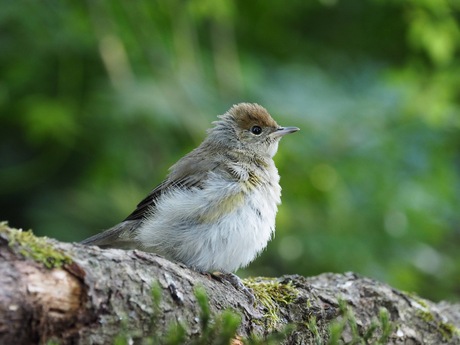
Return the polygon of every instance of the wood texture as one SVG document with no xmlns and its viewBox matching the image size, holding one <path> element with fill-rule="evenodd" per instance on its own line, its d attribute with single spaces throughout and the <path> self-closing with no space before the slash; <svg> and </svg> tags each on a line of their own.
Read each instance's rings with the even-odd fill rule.
<svg viewBox="0 0 460 345">
<path fill-rule="evenodd" d="M 179 322 L 186 326 L 188 340 L 200 336 L 200 310 L 193 291 L 199 285 L 205 289 L 209 298 L 211 313 L 216 314 L 230 308 L 242 315 L 242 322 L 237 335 L 243 339 L 254 333 L 261 337 L 282 329 L 287 324 L 293 324 L 295 328 L 286 338 L 286 344 L 316 344 L 320 338 L 326 345 L 331 323 L 339 324 L 344 319 L 341 343 L 351 343 L 355 337 L 352 324 L 345 319 L 354 314 L 358 333 L 364 335 L 383 307 L 387 310 L 392 327 L 388 344 L 460 344 L 460 305 L 445 303 L 438 304 L 396 290 L 385 284 L 353 274 L 325 274 L 315 277 L 287 276 L 272 279 L 256 278 L 249 284 L 255 288 L 256 302 L 253 306 L 245 295 L 226 282 L 205 274 L 198 273 L 156 255 L 138 251 L 108 250 L 48 240 L 47 244 L 70 257 L 72 261 L 59 268 L 48 268 L 42 263 L 24 256 L 24 245 L 10 239 L 16 231 L 3 226 L 0 230 L 0 344 L 46 344 L 50 339 L 60 344 L 111 344 L 120 333 L 129 334 L 135 344 L 153 332 L 163 335 L 170 325 Z M 163 293 L 154 325 L 151 318 L 155 308 L 152 301 L 152 285 L 157 281 Z M 348 303 L 348 317 L 339 306 L 339 299 Z M 375 343 L 382 332 L 378 327 L 368 344 Z M 283 299 L 283 288 L 288 288 L 290 299 Z M 312 331 L 311 324 L 314 317 L 316 332 Z M 269 297 L 271 293 L 279 291 L 281 295 Z"/>
</svg>

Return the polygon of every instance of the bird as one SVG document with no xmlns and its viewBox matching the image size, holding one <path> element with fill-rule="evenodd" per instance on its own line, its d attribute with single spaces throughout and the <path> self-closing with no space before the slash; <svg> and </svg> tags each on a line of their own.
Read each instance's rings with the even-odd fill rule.
<svg viewBox="0 0 460 345">
<path fill-rule="evenodd" d="M 233 106 L 215 121 L 201 144 L 174 164 L 169 170 L 167 177 L 143 199 L 126 219 L 109 229 L 81 242 L 86 245 L 94 245 L 104 248 L 136 249 L 161 255 L 170 260 L 180 262 L 193 269 L 202 272 L 216 271 L 230 274 L 252 262 L 263 250 L 274 235 L 277 208 L 281 201 L 280 178 L 273 159 L 277 151 L 280 139 L 287 134 L 297 132 L 300 128 L 279 126 L 265 108 L 255 103 L 240 103 Z"/>
</svg>

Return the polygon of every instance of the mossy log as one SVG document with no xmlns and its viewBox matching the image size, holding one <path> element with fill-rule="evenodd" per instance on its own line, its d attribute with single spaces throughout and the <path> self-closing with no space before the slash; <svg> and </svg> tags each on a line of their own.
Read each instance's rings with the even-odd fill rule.
<svg viewBox="0 0 460 345">
<path fill-rule="evenodd" d="M 415 295 L 398 291 L 385 284 L 353 274 L 323 274 L 315 277 L 285 276 L 278 278 L 256 278 L 245 280 L 245 284 L 253 290 L 256 300 L 253 304 L 244 293 L 235 289 L 232 285 L 213 276 L 195 272 L 180 264 L 171 262 L 159 256 L 139 251 L 107 250 L 34 237 L 31 233 L 12 229 L 3 223 L 0 228 L 0 344 L 55 344 L 171 343 L 217 344 L 222 341 L 234 344 L 259 343 L 316 344 L 460 344 L 460 305 L 456 304 L 430 302 Z M 206 292 L 208 302 L 196 291 L 199 286 Z"/>
</svg>

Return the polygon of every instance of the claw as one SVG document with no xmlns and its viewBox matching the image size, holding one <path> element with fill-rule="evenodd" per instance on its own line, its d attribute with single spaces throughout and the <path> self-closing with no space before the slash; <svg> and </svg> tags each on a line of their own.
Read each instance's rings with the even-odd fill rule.
<svg viewBox="0 0 460 345">
<path fill-rule="evenodd" d="M 248 298 L 252 306 L 254 304 L 256 300 L 254 295 L 252 289 L 246 287 L 238 276 L 232 273 L 214 272 L 210 274 L 218 280 L 222 282 L 224 281 L 228 281 L 235 289 L 244 293 Z"/>
</svg>

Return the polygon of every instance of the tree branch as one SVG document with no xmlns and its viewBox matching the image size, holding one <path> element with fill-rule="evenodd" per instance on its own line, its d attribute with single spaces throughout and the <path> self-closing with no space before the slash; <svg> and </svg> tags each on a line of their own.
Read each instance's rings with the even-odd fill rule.
<svg viewBox="0 0 460 345">
<path fill-rule="evenodd" d="M 293 325 L 283 341 L 287 344 L 326 344 L 340 338 L 338 343 L 439 344 L 460 344 L 460 305 L 430 302 L 415 295 L 398 291 L 385 284 L 353 274 L 324 274 L 315 277 L 287 276 L 272 279 L 256 278 L 244 281 L 254 292 L 257 301 L 253 306 L 244 293 L 236 290 L 233 286 L 212 276 L 195 272 L 180 264 L 171 262 L 159 256 L 139 251 L 107 250 L 34 237 L 31 233 L 19 231 L 0 224 L 0 344 L 44 344 L 51 340 L 64 344 L 106 344 L 123 335 L 139 343 L 143 338 L 162 339 L 173 324 L 185 325 L 185 338 L 189 342 L 204 336 L 203 319 L 207 317 L 197 300 L 195 290 L 199 285 L 206 291 L 211 315 L 216 319 L 218 314 L 229 308 L 240 314 L 241 322 L 232 344 L 241 344 L 241 340 L 254 335 L 263 338 L 272 333 L 282 332 L 288 324 Z M 157 283 L 162 297 L 152 297 L 152 288 Z M 223 322 L 221 332 L 225 331 Z"/>
</svg>

